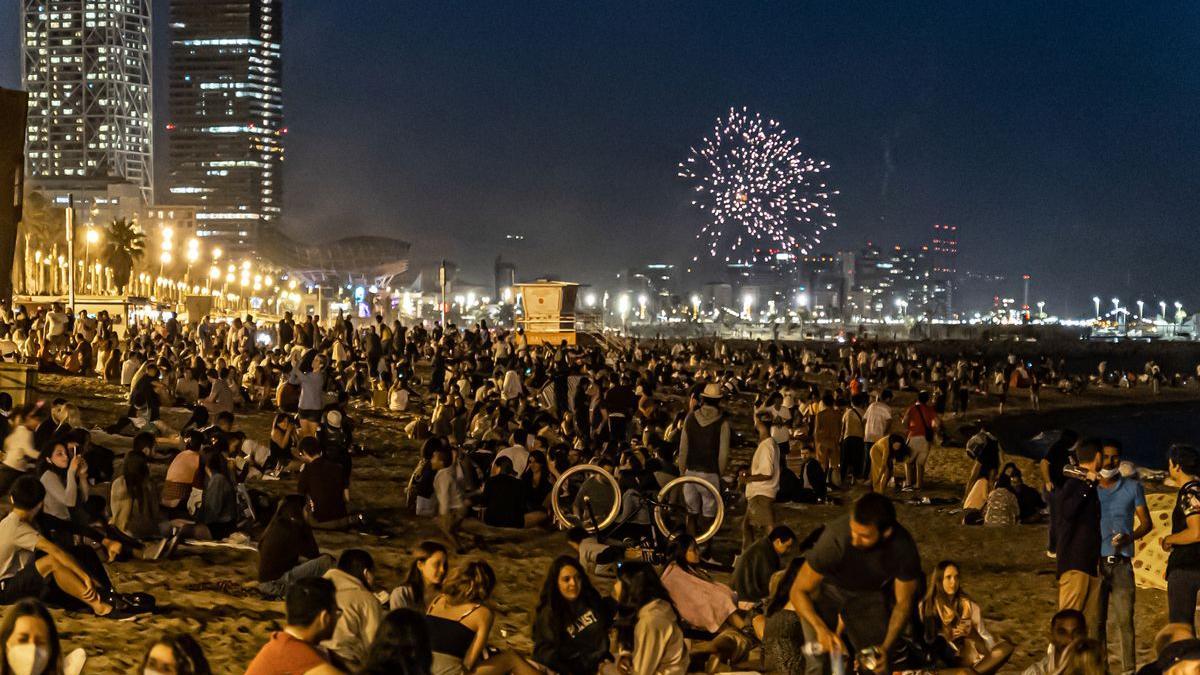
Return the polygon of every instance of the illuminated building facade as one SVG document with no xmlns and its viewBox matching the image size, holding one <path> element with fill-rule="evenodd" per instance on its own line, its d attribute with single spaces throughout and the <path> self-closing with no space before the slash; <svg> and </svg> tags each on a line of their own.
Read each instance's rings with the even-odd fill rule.
<svg viewBox="0 0 1200 675">
<path fill-rule="evenodd" d="M 65 194 L 76 195 L 76 205 L 89 209 L 88 196 L 106 193 L 111 184 L 135 185 L 142 203 L 153 200 L 151 29 L 150 0 L 25 0 L 23 7 L 23 79 L 28 95 L 28 121 L 25 147 L 26 173 L 32 188 L 46 190 L 56 202 Z"/>
<path fill-rule="evenodd" d="M 256 250 L 265 227 L 275 224 L 281 215 L 284 122 L 282 105 L 281 60 L 282 0 L 170 0 L 170 60 L 168 92 L 169 199 L 172 203 L 197 207 L 197 236 L 208 237 L 231 252 Z"/>
</svg>

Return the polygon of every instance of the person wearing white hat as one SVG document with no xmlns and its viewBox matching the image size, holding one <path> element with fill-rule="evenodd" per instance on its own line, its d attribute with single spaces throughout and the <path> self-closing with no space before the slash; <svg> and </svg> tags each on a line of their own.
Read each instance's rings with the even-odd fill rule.
<svg viewBox="0 0 1200 675">
<path fill-rule="evenodd" d="M 718 406 L 725 394 L 720 385 L 709 382 L 701 392 L 701 404 L 685 418 L 682 430 L 677 464 L 683 475 L 698 476 L 720 491 L 720 477 L 728 464 L 731 429 L 728 420 Z M 699 519 L 711 520 L 716 517 L 717 505 L 712 492 L 685 485 L 684 498 L 687 506 L 689 531 L 694 532 Z"/>
</svg>

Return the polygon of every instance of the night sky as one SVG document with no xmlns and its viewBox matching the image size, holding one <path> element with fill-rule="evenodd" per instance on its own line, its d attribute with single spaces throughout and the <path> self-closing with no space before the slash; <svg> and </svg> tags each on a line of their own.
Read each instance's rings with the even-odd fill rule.
<svg viewBox="0 0 1200 675">
<path fill-rule="evenodd" d="M 1091 296 L 1200 301 L 1198 218 L 1200 182 L 1200 3 L 981 3 L 779 3 L 345 2 L 306 0 L 286 3 L 284 56 L 288 136 L 285 188 L 286 227 L 299 236 L 332 237 L 347 233 L 387 234 L 412 241 L 414 260 L 448 257 L 465 264 L 468 277 L 486 283 L 497 252 L 518 260 L 521 277 L 544 273 L 601 283 L 632 263 L 685 262 L 704 248 L 691 236 L 701 222 L 675 166 L 730 106 L 745 106 L 781 121 L 811 153 L 833 165 L 827 179 L 839 190 L 840 227 L 829 248 L 875 241 L 915 243 L 935 221 L 960 225 L 960 270 L 1035 275 L 1031 300 L 1049 299 L 1048 311 L 1090 312 Z M 18 2 L 9 1 L 0 13 L 0 85 L 17 83 Z M 505 244 L 509 232 L 526 235 L 520 246 Z M 167 3 L 155 2 L 161 25 Z"/>
</svg>

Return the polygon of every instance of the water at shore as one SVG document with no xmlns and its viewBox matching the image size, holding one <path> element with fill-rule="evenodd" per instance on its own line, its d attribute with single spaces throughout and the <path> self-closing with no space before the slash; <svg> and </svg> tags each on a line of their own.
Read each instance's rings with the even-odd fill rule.
<svg viewBox="0 0 1200 675">
<path fill-rule="evenodd" d="M 1183 402 L 1154 405 L 1126 405 L 1055 411 L 1041 415 L 1025 415 L 998 418 L 995 422 L 998 435 L 1002 438 L 1006 450 L 1034 458 L 1042 450 L 1030 446 L 1028 441 L 1039 432 L 1070 428 L 1085 437 L 1116 438 L 1123 443 L 1125 458 L 1141 466 L 1158 469 L 1166 469 L 1166 451 L 1172 443 L 1188 443 L 1200 446 L 1200 402 Z"/>
</svg>

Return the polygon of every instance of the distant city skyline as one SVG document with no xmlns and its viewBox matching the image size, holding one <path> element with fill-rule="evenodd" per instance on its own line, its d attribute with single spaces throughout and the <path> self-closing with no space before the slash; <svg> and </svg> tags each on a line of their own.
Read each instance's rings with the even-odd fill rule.
<svg viewBox="0 0 1200 675">
<path fill-rule="evenodd" d="M 692 238 L 702 223 L 673 169 L 728 107 L 745 105 L 781 121 L 812 155 L 829 162 L 840 225 L 819 250 L 854 249 L 866 239 L 916 243 L 935 222 L 958 225 L 960 270 L 1033 276 L 1033 295 L 1057 312 L 1085 313 L 1094 296 L 1188 301 L 1200 297 L 1200 286 L 1186 263 L 1200 255 L 1195 229 L 1200 139 L 1196 133 L 1200 7 L 1100 3 L 1078 8 L 1019 2 L 1002 5 L 846 3 L 831 7 L 700 4 L 639 6 L 532 3 L 476 6 L 290 2 L 283 5 L 287 36 L 283 48 L 288 157 L 282 173 L 289 204 L 284 230 L 313 238 L 358 233 L 391 235 L 413 242 L 413 260 L 445 257 L 457 260 L 468 276 L 484 282 L 498 253 L 517 263 L 521 277 L 544 273 L 594 282 L 611 279 L 617 269 L 659 260 L 683 263 L 703 247 Z M 0 71 L 0 84 L 19 85 L 19 9 L 9 4 L 0 14 Z M 169 5 L 154 1 L 158 45 Z"/>
</svg>

